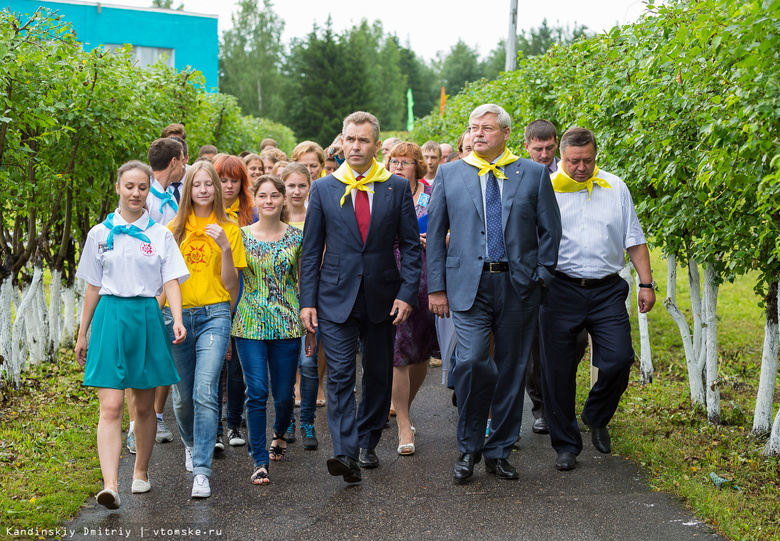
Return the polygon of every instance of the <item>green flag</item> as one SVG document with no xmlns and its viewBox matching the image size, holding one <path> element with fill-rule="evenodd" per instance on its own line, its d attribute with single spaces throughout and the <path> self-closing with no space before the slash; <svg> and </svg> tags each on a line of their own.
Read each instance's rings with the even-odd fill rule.
<svg viewBox="0 0 780 541">
<path fill-rule="evenodd" d="M 414 102 L 413 100 L 412 89 L 408 87 L 407 92 L 407 105 L 408 109 L 407 116 L 407 131 L 411 132 L 414 128 L 414 119 L 413 108 Z"/>
</svg>

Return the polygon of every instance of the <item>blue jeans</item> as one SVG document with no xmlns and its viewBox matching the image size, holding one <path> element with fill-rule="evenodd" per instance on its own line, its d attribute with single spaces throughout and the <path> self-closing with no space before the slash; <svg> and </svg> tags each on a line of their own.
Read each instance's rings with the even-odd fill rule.
<svg viewBox="0 0 780 541">
<path fill-rule="evenodd" d="M 229 302 L 215 304 L 183 310 L 183 323 L 188 333 L 183 343 L 173 345 L 173 356 L 181 381 L 173 386 L 173 405 L 179 431 L 185 445 L 193 448 L 193 474 L 211 476 L 211 466 L 218 423 L 217 385 L 230 338 L 231 320 Z M 170 310 L 166 307 L 163 314 L 172 341 L 173 339 L 173 321 Z"/>
<path fill-rule="evenodd" d="M 255 340 L 236 337 L 238 355 L 243 369 L 246 386 L 246 418 L 248 434 L 248 450 L 256 466 L 269 464 L 269 454 L 266 448 L 266 407 L 269 391 L 269 371 L 276 417 L 273 428 L 275 434 L 284 434 L 291 421 L 294 403 L 293 394 L 297 364 L 301 345 L 300 338 L 269 340 Z"/>
<path fill-rule="evenodd" d="M 223 407 L 223 383 L 225 383 L 227 398 L 227 406 L 226 419 L 228 429 L 240 427 L 243 412 L 245 397 L 245 386 L 241 367 L 238 356 L 234 338 L 231 338 L 232 342 L 232 358 L 229 360 L 225 359 L 225 367 L 221 372 L 218 388 L 218 435 L 223 435 L 222 413 Z"/>
<path fill-rule="evenodd" d="M 318 328 L 316 334 L 317 342 L 312 355 L 307 357 L 305 353 L 305 336 L 301 338 L 301 350 L 298 362 L 298 368 L 300 375 L 300 395 L 301 399 L 300 414 L 300 424 L 313 424 L 315 419 L 316 403 L 319 383 L 318 364 L 319 329 Z"/>
</svg>

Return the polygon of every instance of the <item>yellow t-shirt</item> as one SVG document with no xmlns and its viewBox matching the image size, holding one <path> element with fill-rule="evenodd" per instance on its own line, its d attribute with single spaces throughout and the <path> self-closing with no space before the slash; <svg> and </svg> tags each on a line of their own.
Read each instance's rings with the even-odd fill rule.
<svg viewBox="0 0 780 541">
<path fill-rule="evenodd" d="M 301 221 L 303 222 L 288 222 L 289 225 L 294 227 L 302 231 L 303 231 L 304 227 L 305 221 Z"/>
<path fill-rule="evenodd" d="M 215 241 L 206 235 L 189 235 L 195 230 L 188 221 L 185 231 L 185 239 L 180 246 L 180 250 L 185 260 L 190 273 L 190 278 L 181 285 L 183 308 L 190 308 L 215 304 L 221 302 L 230 301 L 230 294 L 223 285 L 221 279 L 222 253 Z M 239 270 L 247 266 L 242 238 L 239 226 L 233 223 L 219 224 L 224 229 L 230 243 L 234 266 Z M 204 230 L 209 223 L 214 221 L 213 214 L 208 218 L 194 217 L 197 225 L 197 230 Z"/>
</svg>

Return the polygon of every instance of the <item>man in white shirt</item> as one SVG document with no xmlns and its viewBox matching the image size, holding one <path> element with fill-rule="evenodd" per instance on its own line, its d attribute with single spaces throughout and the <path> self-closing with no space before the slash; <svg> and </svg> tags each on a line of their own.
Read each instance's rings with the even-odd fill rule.
<svg viewBox="0 0 780 541">
<path fill-rule="evenodd" d="M 648 248 L 627 185 L 617 176 L 598 169 L 596 163 L 597 145 L 594 135 L 589 130 L 577 127 L 568 129 L 561 139 L 561 165 L 552 181 L 561 215 L 562 233 L 555 276 L 540 309 L 539 317 L 545 406 L 552 445 L 558 454 L 556 466 L 560 471 L 576 468 L 576 457 L 582 450 L 582 441 L 575 414 L 575 395 L 577 364 L 577 338 L 584 328 L 592 337 L 593 363 L 599 370 L 597 382 L 590 391 L 581 416 L 584 423 L 590 427 L 593 444 L 602 453 L 611 453 L 611 441 L 607 427 L 627 386 L 634 355 L 631 341 L 629 316 L 624 306 L 629 286 L 618 274 L 624 264 L 626 251 L 639 276 L 638 308 L 643 313 L 650 311 L 656 301 Z"/>
<path fill-rule="evenodd" d="M 183 148 L 180 142 L 170 137 L 156 139 L 149 147 L 148 158 L 153 171 L 153 177 L 150 191 L 147 197 L 147 206 L 150 215 L 155 222 L 165 225 L 174 218 L 178 210 L 178 206 L 175 198 L 169 189 L 171 182 L 180 180 L 184 172 L 186 163 Z"/>
<path fill-rule="evenodd" d="M 557 172 L 559 160 L 556 155 L 558 147 L 558 137 L 557 130 L 551 122 L 543 119 L 537 119 L 528 124 L 524 131 L 524 145 L 531 159 L 535 162 L 545 165 L 551 175 Z M 539 336 L 537 327 L 526 374 L 526 391 L 531 401 L 533 415 L 535 420 L 532 426 L 532 431 L 537 434 L 548 434 L 549 430 L 544 408 L 541 375 L 541 365 Z M 582 359 L 588 343 L 587 331 L 583 330 L 577 338 L 577 358 Z"/>
</svg>

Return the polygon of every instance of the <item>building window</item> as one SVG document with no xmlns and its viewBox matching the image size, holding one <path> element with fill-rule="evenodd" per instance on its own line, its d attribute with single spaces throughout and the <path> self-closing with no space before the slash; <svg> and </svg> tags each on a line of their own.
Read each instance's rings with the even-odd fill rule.
<svg viewBox="0 0 780 541">
<path fill-rule="evenodd" d="M 164 48 L 140 46 L 132 46 L 132 53 L 135 61 L 139 67 L 147 67 L 155 64 L 159 61 L 163 61 L 165 65 L 171 68 L 175 68 L 175 49 L 171 48 Z M 117 44 L 105 44 L 104 49 L 108 51 L 120 50 L 124 46 Z"/>
</svg>

